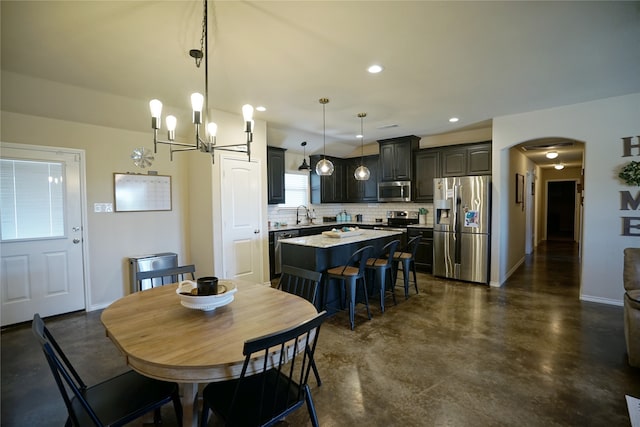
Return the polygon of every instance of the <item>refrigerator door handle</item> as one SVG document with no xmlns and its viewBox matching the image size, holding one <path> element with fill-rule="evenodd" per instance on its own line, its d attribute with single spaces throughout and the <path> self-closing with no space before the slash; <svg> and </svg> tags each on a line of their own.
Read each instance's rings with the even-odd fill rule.
<svg viewBox="0 0 640 427">
<path fill-rule="evenodd" d="M 455 209 L 454 234 L 455 247 L 454 252 L 454 260 L 455 264 L 461 264 L 461 250 L 462 252 L 461 243 L 462 216 L 461 213 L 461 200 L 459 192 L 459 186 L 455 186 Z"/>
</svg>

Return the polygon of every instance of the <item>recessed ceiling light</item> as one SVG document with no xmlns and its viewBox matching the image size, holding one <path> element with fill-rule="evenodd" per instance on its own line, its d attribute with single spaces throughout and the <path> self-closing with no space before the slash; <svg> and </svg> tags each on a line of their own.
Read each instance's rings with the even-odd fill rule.
<svg viewBox="0 0 640 427">
<path fill-rule="evenodd" d="M 449 122 L 454 123 L 459 121 L 459 118 L 457 117 L 451 117 L 449 120 Z"/>
<path fill-rule="evenodd" d="M 262 106 L 258 106 L 257 105 L 256 110 L 262 112 L 266 111 L 266 107 Z"/>
<path fill-rule="evenodd" d="M 356 135 L 356 138 L 360 138 L 359 139 L 363 138 L 363 135 L 361 134 Z"/>
<path fill-rule="evenodd" d="M 554 167 L 557 170 L 561 170 L 565 168 L 564 164 L 560 163 L 559 164 L 555 164 Z"/>
<path fill-rule="evenodd" d="M 368 72 L 373 74 L 380 73 L 383 69 L 383 67 L 379 65 L 375 64 L 367 68 Z"/>
<path fill-rule="evenodd" d="M 548 152 L 544 155 L 549 159 L 553 159 L 557 158 L 559 154 L 558 153 L 557 151 L 551 151 L 549 152 Z"/>
</svg>

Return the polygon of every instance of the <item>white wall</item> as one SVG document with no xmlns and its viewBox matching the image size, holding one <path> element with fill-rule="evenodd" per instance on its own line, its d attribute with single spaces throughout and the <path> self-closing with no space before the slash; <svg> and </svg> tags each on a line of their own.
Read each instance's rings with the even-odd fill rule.
<svg viewBox="0 0 640 427">
<path fill-rule="evenodd" d="M 629 190 L 634 197 L 637 188 L 626 187 L 617 177 L 618 168 L 632 159 L 622 157 L 622 138 L 632 136 L 636 144 L 640 129 L 640 93 L 556 108 L 494 118 L 493 123 L 493 177 L 494 181 L 492 254 L 498 254 L 492 258 L 491 283 L 502 284 L 506 277 L 508 263 L 507 256 L 512 244 L 512 238 L 502 224 L 509 215 L 509 147 L 527 140 L 548 137 L 564 137 L 585 142 L 584 227 L 581 294 L 581 299 L 621 305 L 623 295 L 622 272 L 624 247 L 640 247 L 640 237 L 621 236 L 621 215 L 634 216 L 632 212 L 620 210 L 620 191 Z"/>
</svg>

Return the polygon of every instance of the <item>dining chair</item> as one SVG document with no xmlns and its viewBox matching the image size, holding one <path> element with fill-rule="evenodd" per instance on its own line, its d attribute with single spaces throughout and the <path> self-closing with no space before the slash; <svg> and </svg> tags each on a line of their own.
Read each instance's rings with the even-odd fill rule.
<svg viewBox="0 0 640 427">
<path fill-rule="evenodd" d="M 340 281 L 342 288 L 346 288 L 346 292 L 349 303 L 349 317 L 351 330 L 354 330 L 355 322 L 355 312 L 357 288 L 358 280 L 362 285 L 362 291 L 369 321 L 371 316 L 368 299 L 368 294 L 365 275 L 365 269 L 366 261 L 374 247 L 369 245 L 361 248 L 356 251 L 351 255 L 346 264 L 334 267 L 327 270 L 327 280 L 335 279 Z"/>
<path fill-rule="evenodd" d="M 191 264 L 187 265 L 147 271 L 137 271 L 134 275 L 134 279 L 135 289 L 143 289 L 143 280 L 150 280 L 151 288 L 164 285 L 178 282 L 185 279 L 185 275 L 190 274 L 192 280 L 195 280 L 195 265 Z"/>
<path fill-rule="evenodd" d="M 227 426 L 272 426 L 306 403 L 312 426 L 316 427 L 319 425 L 308 382 L 309 373 L 314 356 L 321 325 L 328 314 L 324 310 L 315 317 L 296 326 L 267 335 L 247 340 L 243 347 L 244 362 L 239 378 L 226 381 L 209 383 L 202 391 L 202 411 L 200 419 L 201 427 L 207 425 L 210 410 Z M 249 366 L 256 371 L 250 373 Z"/>
<path fill-rule="evenodd" d="M 315 305 L 316 299 L 318 292 L 318 287 L 323 273 L 286 265 L 282 265 L 281 270 L 281 276 L 277 288 L 286 292 L 302 297 Z M 314 373 L 318 386 L 322 385 L 318 370 L 314 360 L 312 360 L 311 367 Z"/>
<path fill-rule="evenodd" d="M 56 383 L 67 408 L 68 416 L 64 427 L 105 426 L 122 426 L 152 411 L 154 412 L 154 425 L 161 425 L 160 407 L 172 401 L 176 415 L 178 426 L 182 426 L 183 411 L 179 395 L 178 384 L 154 379 L 129 371 L 92 386 L 87 386 L 60 347 L 38 313 L 35 313 L 32 324 L 32 331 L 39 341 Z"/>
<path fill-rule="evenodd" d="M 399 252 L 395 252 L 393 257 L 394 267 L 394 278 L 393 282 L 395 287 L 399 270 L 399 266 L 402 265 L 405 299 L 409 298 L 409 273 L 412 272 L 413 276 L 413 281 L 417 295 L 419 293 L 418 288 L 415 262 L 416 252 L 422 236 L 418 235 L 410 239 L 405 248 Z"/>
<path fill-rule="evenodd" d="M 391 291 L 394 303 L 397 304 L 394 291 L 393 280 L 393 270 L 392 272 L 394 254 L 400 242 L 399 240 L 394 240 L 387 243 L 376 257 L 367 259 L 366 264 L 366 270 L 373 273 L 375 285 L 379 290 L 380 294 L 380 304 L 381 312 L 384 313 L 385 309 L 385 304 L 386 284 L 388 280 L 390 285 L 388 289 Z"/>
</svg>

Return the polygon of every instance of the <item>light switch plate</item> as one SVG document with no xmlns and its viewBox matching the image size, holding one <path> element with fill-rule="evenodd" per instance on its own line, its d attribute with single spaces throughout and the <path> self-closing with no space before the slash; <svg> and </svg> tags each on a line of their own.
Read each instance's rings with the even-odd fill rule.
<svg viewBox="0 0 640 427">
<path fill-rule="evenodd" d="M 111 203 L 94 203 L 94 212 L 97 213 L 108 213 L 113 212 L 113 204 Z"/>
</svg>

